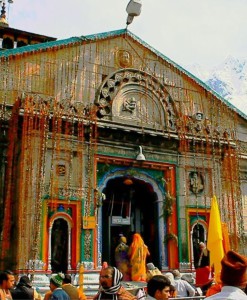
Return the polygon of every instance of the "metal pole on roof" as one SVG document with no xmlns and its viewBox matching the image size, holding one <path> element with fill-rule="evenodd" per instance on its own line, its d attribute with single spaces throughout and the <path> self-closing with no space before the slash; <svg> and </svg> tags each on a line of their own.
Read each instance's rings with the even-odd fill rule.
<svg viewBox="0 0 247 300">
<path fill-rule="evenodd" d="M 128 13 L 126 24 L 127 25 L 126 27 L 133 22 L 134 17 L 139 16 L 141 12 L 142 3 L 141 0 L 130 0 L 126 8 L 126 12 Z"/>
</svg>

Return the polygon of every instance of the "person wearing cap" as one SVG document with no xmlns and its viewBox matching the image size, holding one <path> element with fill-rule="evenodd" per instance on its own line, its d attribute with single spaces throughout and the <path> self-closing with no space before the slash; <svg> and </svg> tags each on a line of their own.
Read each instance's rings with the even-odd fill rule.
<svg viewBox="0 0 247 300">
<path fill-rule="evenodd" d="M 99 292 L 94 296 L 93 300 L 137 300 L 137 298 L 125 289 L 120 283 L 123 277 L 123 275 L 117 268 L 110 266 L 107 267 L 102 269 L 100 274 L 99 283 L 100 283 Z"/>
<path fill-rule="evenodd" d="M 60 273 L 56 274 L 54 274 L 50 279 L 50 289 L 52 293 L 50 299 L 53 300 L 70 300 L 70 298 L 68 294 L 62 289 L 62 285 L 64 277 L 64 275 Z"/>
<path fill-rule="evenodd" d="M 172 271 L 173 277 L 174 275 L 175 284 L 175 288 L 177 292 L 177 296 L 180 297 L 191 297 L 195 296 L 195 292 L 196 292 L 194 288 L 185 280 L 181 279 L 181 275 L 179 271 L 179 270 L 176 269 Z"/>
<path fill-rule="evenodd" d="M 171 283 L 169 279 L 163 275 L 155 275 L 148 281 L 147 286 L 147 292 L 149 295 L 157 300 L 166 300 L 170 298 L 171 296 Z"/>
<path fill-rule="evenodd" d="M 39 300 L 41 299 L 41 295 L 39 295 L 37 291 L 33 288 L 32 287 L 31 281 L 28 276 L 24 275 L 22 276 L 21 276 L 17 285 L 15 289 L 11 290 L 12 297 L 14 300 L 23 299 Z"/>
<path fill-rule="evenodd" d="M 158 275 L 162 275 L 161 271 L 156 267 L 155 267 L 153 263 L 149 262 L 151 263 L 147 263 L 146 267 L 147 267 L 146 279 L 147 283 L 153 276 Z"/>
<path fill-rule="evenodd" d="M 244 291 L 246 287 L 247 281 L 247 272 L 246 274 L 247 266 L 247 258 L 234 251 L 230 250 L 226 254 L 221 261 L 222 268 L 220 278 L 222 285 L 221 291 L 218 293 L 204 299 L 217 300 L 229 299 L 234 300 L 242 300 L 247 299 L 247 296 Z"/>
</svg>

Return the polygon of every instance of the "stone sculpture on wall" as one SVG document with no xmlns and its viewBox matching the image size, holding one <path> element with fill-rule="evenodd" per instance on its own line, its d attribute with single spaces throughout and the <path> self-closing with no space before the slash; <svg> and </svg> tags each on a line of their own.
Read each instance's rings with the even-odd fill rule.
<svg viewBox="0 0 247 300">
<path fill-rule="evenodd" d="M 190 172 L 189 176 L 190 180 L 189 182 L 190 186 L 189 187 L 191 192 L 195 194 L 197 194 L 201 193 L 204 189 L 204 184 L 202 174 L 198 172 Z"/>
<path fill-rule="evenodd" d="M 132 55 L 128 51 L 120 49 L 116 53 L 116 61 L 117 65 L 123 68 L 130 67 L 132 66 Z"/>
</svg>

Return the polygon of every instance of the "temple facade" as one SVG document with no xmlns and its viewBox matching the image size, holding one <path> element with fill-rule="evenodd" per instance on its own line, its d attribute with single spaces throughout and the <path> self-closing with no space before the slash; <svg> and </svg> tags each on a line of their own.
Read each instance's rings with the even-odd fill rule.
<svg viewBox="0 0 247 300">
<path fill-rule="evenodd" d="M 194 76 L 127 30 L 123 29 L 106 33 L 77 37 L 21 47 L 0 52 L 0 188 L 1 269 L 10 268 L 21 272 L 36 271 L 47 273 L 62 271 L 76 273 L 81 264 L 88 270 L 99 270 L 104 261 L 114 265 L 114 250 L 122 233 L 130 244 L 133 232 L 141 233 L 151 255 L 148 259 L 161 269 L 179 268 L 183 270 L 194 270 L 198 260 L 197 251 L 198 244 L 207 240 L 211 198 L 215 195 L 218 201 L 225 235 L 229 236 L 231 248 L 244 253 L 246 224 L 245 200 L 247 193 L 247 116 L 218 95 Z"/>
</svg>

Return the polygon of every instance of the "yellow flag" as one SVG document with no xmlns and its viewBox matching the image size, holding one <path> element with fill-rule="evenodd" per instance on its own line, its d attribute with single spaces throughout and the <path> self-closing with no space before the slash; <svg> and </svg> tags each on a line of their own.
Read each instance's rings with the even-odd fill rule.
<svg viewBox="0 0 247 300">
<path fill-rule="evenodd" d="M 217 201 L 216 196 L 214 196 L 211 201 L 211 206 L 209 224 L 208 234 L 207 247 L 210 252 L 210 266 L 214 265 L 214 271 L 215 275 L 219 274 L 221 270 L 221 259 L 222 259 L 224 255 L 223 244 L 223 239 L 221 221 L 220 214 Z"/>
</svg>

